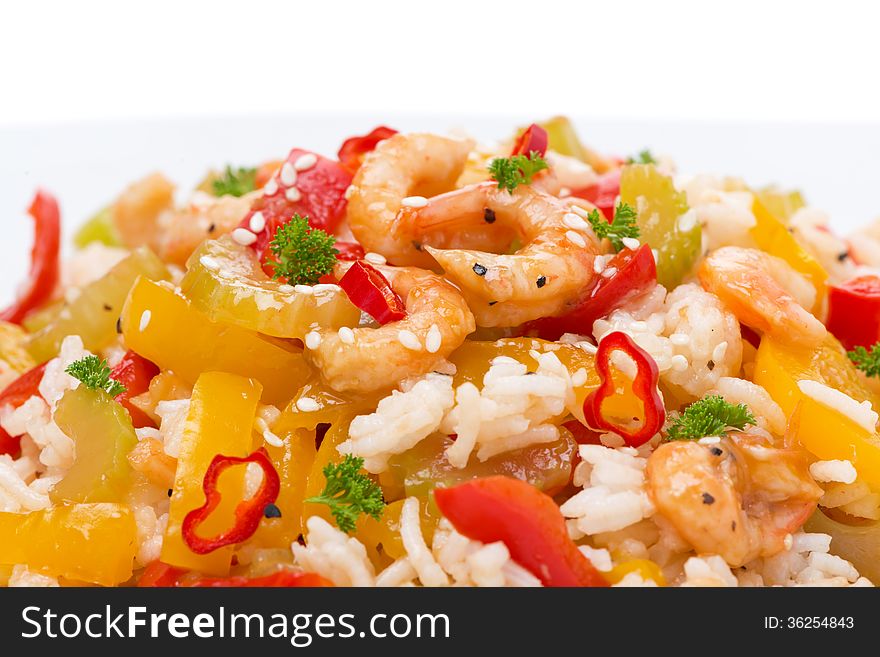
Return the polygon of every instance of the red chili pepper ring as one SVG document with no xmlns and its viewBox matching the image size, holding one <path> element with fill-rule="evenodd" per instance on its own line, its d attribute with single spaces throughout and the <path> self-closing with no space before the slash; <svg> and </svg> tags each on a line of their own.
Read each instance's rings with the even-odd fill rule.
<svg viewBox="0 0 880 657">
<path fill-rule="evenodd" d="M 609 334 L 600 341 L 596 356 L 596 367 L 602 381 L 601 385 L 586 398 L 583 409 L 587 424 L 594 429 L 614 432 L 623 437 L 628 446 L 637 447 L 651 439 L 663 426 L 666 416 L 664 404 L 658 389 L 659 371 L 654 359 L 626 334 L 618 331 Z M 634 431 L 611 422 L 602 415 L 601 408 L 603 402 L 616 394 L 615 385 L 611 375 L 611 357 L 614 351 L 621 351 L 631 358 L 637 366 L 637 373 L 632 385 L 632 390 L 643 404 L 645 417 L 641 427 Z"/>
<path fill-rule="evenodd" d="M 203 489 L 207 502 L 201 507 L 190 511 L 185 517 L 182 524 L 182 535 L 185 543 L 195 554 L 207 554 L 222 547 L 244 541 L 255 533 L 263 516 L 263 510 L 267 504 L 274 503 L 280 491 L 280 482 L 278 474 L 263 447 L 246 457 L 215 456 L 206 471 L 203 483 Z M 234 510 L 235 522 L 230 529 L 214 537 L 206 538 L 197 535 L 196 530 L 210 515 L 219 504 L 222 496 L 217 487 L 218 478 L 228 467 L 255 462 L 263 471 L 264 476 L 259 489 L 252 497 L 239 503 Z"/>
<path fill-rule="evenodd" d="M 382 325 L 405 318 L 407 314 L 405 304 L 392 288 L 390 283 L 380 271 L 365 261 L 357 260 L 348 270 L 339 281 L 340 287 L 345 291 L 351 302 L 361 310 L 367 313 Z"/>
</svg>

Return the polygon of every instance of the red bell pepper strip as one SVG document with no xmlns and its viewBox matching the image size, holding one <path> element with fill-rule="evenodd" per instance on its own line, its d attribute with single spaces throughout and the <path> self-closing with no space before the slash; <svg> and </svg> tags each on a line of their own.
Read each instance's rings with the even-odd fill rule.
<svg viewBox="0 0 880 657">
<path fill-rule="evenodd" d="M 215 456 L 207 469 L 203 482 L 203 489 L 206 501 L 202 507 L 190 511 L 184 518 L 181 529 L 184 541 L 191 550 L 197 554 L 207 554 L 219 548 L 244 541 L 255 533 L 263 516 L 264 508 L 276 500 L 280 490 L 280 477 L 263 447 L 246 457 Z M 259 489 L 252 497 L 239 503 L 234 511 L 235 521 L 230 529 L 214 537 L 204 538 L 196 533 L 197 528 L 210 515 L 220 502 L 222 496 L 216 486 L 221 473 L 230 467 L 247 463 L 255 463 L 262 468 L 264 476 Z"/>
<path fill-rule="evenodd" d="M 616 273 L 609 277 L 597 276 L 585 296 L 572 311 L 562 316 L 542 318 L 528 323 L 524 326 L 524 332 L 549 340 L 556 340 L 564 333 L 588 334 L 592 332 L 592 325 L 595 320 L 606 316 L 615 309 L 651 290 L 656 284 L 656 264 L 650 247 L 645 243 L 635 250 L 624 249 L 614 256 L 606 265 L 606 270 L 615 269 Z"/>
<path fill-rule="evenodd" d="M 338 252 L 336 259 L 344 261 L 354 261 L 362 259 L 365 255 L 365 250 L 358 242 L 347 242 L 337 241 L 334 246 Z"/>
<path fill-rule="evenodd" d="M 389 138 L 397 133 L 396 130 L 383 126 L 375 127 L 368 135 L 352 137 L 344 141 L 338 152 L 338 157 L 340 164 L 353 174 L 359 169 L 366 154 L 374 150 L 378 143 Z"/>
<path fill-rule="evenodd" d="M 143 588 L 162 587 L 173 587 L 177 585 L 178 579 L 187 572 L 184 570 L 159 561 L 154 561 L 147 566 L 141 575 L 137 582 L 137 587 Z"/>
<path fill-rule="evenodd" d="M 213 588 L 226 587 L 329 587 L 334 585 L 321 576 L 314 573 L 301 573 L 284 570 L 265 576 L 254 578 L 235 576 L 224 578 L 215 578 L 189 577 L 187 571 L 169 565 L 159 561 L 154 561 L 143 572 L 137 583 L 137 587 L 145 588 L 150 587 L 191 587 L 202 588 L 209 587 Z"/>
<path fill-rule="evenodd" d="M 864 275 L 856 277 L 836 286 L 830 286 L 828 313 L 826 327 L 843 345 L 848 351 L 858 346 L 869 348 L 880 340 L 880 277 L 873 275 Z"/>
<path fill-rule="evenodd" d="M 345 193 L 352 181 L 352 174 L 338 162 L 302 149 L 294 148 L 285 160 L 295 171 L 303 156 L 315 156 L 315 165 L 295 173 L 295 182 L 291 185 L 285 184 L 286 177 L 282 175 L 284 164 L 268 182 L 269 188 L 263 188 L 263 195 L 254 201 L 250 210 L 239 225 L 243 228 L 250 230 L 250 221 L 255 212 L 260 212 L 265 220 L 265 228 L 259 232 L 252 247 L 260 259 L 264 260 L 271 240 L 280 226 L 286 223 L 296 214 L 307 218 L 311 227 L 320 229 L 332 234 L 344 216 L 347 203 Z"/>
<path fill-rule="evenodd" d="M 129 412 L 134 428 L 156 427 L 155 422 L 141 410 L 132 404 L 129 400 L 148 391 L 150 383 L 154 377 L 158 375 L 160 370 L 154 363 L 129 350 L 125 354 L 119 363 L 112 369 L 110 377 L 126 386 L 126 391 L 114 398 Z"/>
<path fill-rule="evenodd" d="M 436 488 L 434 492 L 435 500 L 441 512 L 453 525 L 458 532 L 469 538 L 486 543 L 503 541 L 513 560 L 537 577 L 545 586 L 562 587 L 597 587 L 608 586 L 607 582 L 569 537 L 563 516 L 553 499 L 526 482 L 503 476 L 494 476 L 465 482 L 450 488 Z"/>
<path fill-rule="evenodd" d="M 659 371 L 656 363 L 650 355 L 636 344 L 627 334 L 617 331 L 606 335 L 599 343 L 596 358 L 596 368 L 603 383 L 585 399 L 583 410 L 587 425 L 597 430 L 614 432 L 621 436 L 629 447 L 637 447 L 648 441 L 662 428 L 666 418 L 665 406 L 658 390 Z M 637 369 L 636 376 L 632 383 L 632 391 L 642 402 L 645 416 L 640 428 L 633 431 L 626 427 L 615 424 L 603 416 L 601 407 L 603 402 L 616 394 L 616 387 L 611 375 L 611 357 L 614 351 L 622 351 L 635 362 Z"/>
<path fill-rule="evenodd" d="M 582 198 L 590 202 L 598 208 L 608 222 L 612 223 L 616 200 L 620 193 L 620 185 L 621 169 L 617 168 L 601 175 L 596 183 L 586 187 L 571 190 L 572 196 Z"/>
<path fill-rule="evenodd" d="M 0 393 L 0 408 L 7 406 L 18 408 L 33 396 L 39 396 L 39 385 L 43 377 L 46 365 L 45 363 L 28 371 L 12 382 Z M 20 453 L 20 437 L 12 437 L 0 426 L 0 454 L 9 454 L 16 458 Z"/>
<path fill-rule="evenodd" d="M 13 323 L 20 324 L 28 314 L 49 300 L 57 285 L 59 273 L 60 225 L 60 212 L 56 199 L 45 191 L 38 190 L 28 211 L 35 222 L 35 233 L 31 256 L 31 266 L 27 283 L 13 304 L 0 312 L 0 320 Z"/>
<path fill-rule="evenodd" d="M 346 293 L 353 304 L 363 311 L 367 313 L 382 325 L 405 318 L 407 314 L 405 304 L 393 289 L 388 281 L 380 271 L 365 261 L 359 260 L 354 263 L 342 277 L 339 284 Z"/>
<path fill-rule="evenodd" d="M 548 143 L 548 135 L 546 130 L 542 127 L 536 124 L 531 124 L 515 141 L 511 155 L 524 155 L 528 157 L 532 152 L 536 152 L 543 158 L 546 154 Z"/>
</svg>

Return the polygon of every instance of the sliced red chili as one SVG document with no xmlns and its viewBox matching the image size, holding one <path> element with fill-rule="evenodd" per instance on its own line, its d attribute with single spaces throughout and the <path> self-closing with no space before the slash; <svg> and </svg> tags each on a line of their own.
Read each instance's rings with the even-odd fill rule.
<svg viewBox="0 0 880 657">
<path fill-rule="evenodd" d="M 39 386 L 45 372 L 46 364 L 42 364 L 23 374 L 0 392 L 0 408 L 7 406 L 18 408 L 33 396 L 39 396 Z M 9 454 L 16 458 L 20 453 L 20 437 L 12 437 L 0 426 L 0 454 Z"/>
<path fill-rule="evenodd" d="M 621 169 L 617 168 L 601 175 L 595 183 L 589 186 L 572 190 L 571 195 L 590 201 L 599 209 L 609 223 L 613 220 L 614 211 L 616 200 L 620 193 L 620 185 Z"/>
<path fill-rule="evenodd" d="M 352 137 L 344 141 L 338 152 L 338 158 L 340 162 L 350 173 L 354 174 L 360 167 L 366 154 L 374 150 L 378 143 L 389 138 L 397 133 L 396 130 L 383 126 L 378 126 L 366 135 Z"/>
<path fill-rule="evenodd" d="M 596 367 L 602 381 L 599 387 L 586 398 L 583 409 L 587 425 L 597 430 L 609 431 L 619 434 L 629 446 L 637 447 L 651 439 L 663 426 L 666 416 L 664 404 L 658 389 L 659 373 L 658 367 L 652 357 L 635 343 L 627 334 L 618 331 L 608 334 L 600 341 L 596 356 Z M 632 384 L 633 392 L 643 404 L 644 418 L 640 427 L 635 430 L 616 424 L 605 418 L 601 411 L 603 402 L 616 394 L 616 387 L 611 374 L 611 356 L 616 351 L 622 352 L 634 361 L 638 370 Z"/>
<path fill-rule="evenodd" d="M 111 378 L 121 383 L 126 387 L 126 391 L 115 398 L 129 413 L 135 428 L 151 427 L 155 428 L 156 424 L 148 415 L 130 402 L 131 398 L 142 394 L 148 391 L 150 383 L 154 377 L 158 375 L 160 370 L 154 363 L 129 350 L 111 372 Z"/>
<path fill-rule="evenodd" d="M 263 516 L 263 510 L 267 504 L 274 503 L 280 491 L 280 482 L 278 474 L 263 447 L 246 457 L 215 456 L 207 469 L 203 482 L 203 489 L 206 501 L 202 507 L 190 511 L 184 518 L 181 529 L 184 541 L 191 550 L 197 554 L 207 554 L 222 547 L 244 541 L 255 533 Z M 198 527 L 206 520 L 219 504 L 222 496 L 216 486 L 221 473 L 230 467 L 255 462 L 263 471 L 263 479 L 259 489 L 252 497 L 239 503 L 234 510 L 235 521 L 230 529 L 214 537 L 204 538 L 197 534 Z"/>
<path fill-rule="evenodd" d="M 528 323 L 524 326 L 524 333 L 550 340 L 557 340 L 564 333 L 588 334 L 592 332 L 593 322 L 649 291 L 656 285 L 656 264 L 650 246 L 644 243 L 637 250 L 623 249 L 606 264 L 605 271 L 614 271 L 613 276 L 596 276 L 592 285 L 574 309 L 562 316 L 542 318 Z"/>
<path fill-rule="evenodd" d="M 365 250 L 358 242 L 347 242 L 337 241 L 334 245 L 338 252 L 336 259 L 343 261 L 354 261 L 362 259 L 365 255 Z"/>
<path fill-rule="evenodd" d="M 363 311 L 367 313 L 382 325 L 405 318 L 407 314 L 405 304 L 393 289 L 388 281 L 380 271 L 365 261 L 359 260 L 352 265 L 338 283 L 346 293 L 353 304 Z"/>
<path fill-rule="evenodd" d="M 532 152 L 536 152 L 543 158 L 546 154 L 548 143 L 548 133 L 544 128 L 536 124 L 531 124 L 515 141 L 511 155 L 522 155 L 529 156 Z"/>
<path fill-rule="evenodd" d="M 579 444 L 601 444 L 600 438 L 600 434 L 587 427 L 577 420 L 571 420 L 561 425 L 571 432 L 573 439 Z"/>
<path fill-rule="evenodd" d="M 35 233 L 31 256 L 31 265 L 27 282 L 13 304 L 0 312 L 0 320 L 20 325 L 26 316 L 49 300 L 57 285 L 59 272 L 60 228 L 60 212 L 56 198 L 44 191 L 38 190 L 28 211 L 35 223 Z"/>
</svg>

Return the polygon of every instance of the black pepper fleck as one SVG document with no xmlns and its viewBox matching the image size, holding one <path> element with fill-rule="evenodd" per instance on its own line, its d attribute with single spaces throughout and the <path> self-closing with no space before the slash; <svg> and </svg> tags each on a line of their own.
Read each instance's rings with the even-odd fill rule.
<svg viewBox="0 0 880 657">
<path fill-rule="evenodd" d="M 499 302 L 495 301 L 490 301 L 488 304 L 489 306 L 493 306 Z"/>
<path fill-rule="evenodd" d="M 541 276 L 536 280 L 536 284 L 538 288 L 541 288 L 545 286 L 547 282 L 547 280 L 545 276 Z"/>
<path fill-rule="evenodd" d="M 112 306 L 106 303 L 103 304 L 103 309 L 108 312 L 112 312 L 113 309 Z"/>
<path fill-rule="evenodd" d="M 704 504 L 709 505 L 713 504 L 715 502 L 715 498 L 710 494 L 706 492 L 705 491 L 702 495 L 702 500 Z"/>
<path fill-rule="evenodd" d="M 837 255 L 837 258 L 839 262 L 844 262 L 849 256 L 848 252 L 847 251 L 843 251 Z"/>
<path fill-rule="evenodd" d="M 117 334 L 121 334 L 122 332 L 121 321 L 121 317 L 117 318 L 116 325 L 116 330 Z"/>
<path fill-rule="evenodd" d="M 211 223 L 208 228 L 207 231 L 209 234 L 212 233 L 216 230 L 216 225 L 215 223 Z"/>
<path fill-rule="evenodd" d="M 265 506 L 264 509 L 263 514 L 265 518 L 278 518 L 282 517 L 281 511 L 277 505 L 270 503 Z"/>
<path fill-rule="evenodd" d="M 736 521 L 732 521 L 731 524 L 731 529 L 732 531 L 736 531 L 736 527 L 737 525 Z"/>
<path fill-rule="evenodd" d="M 723 454 L 723 450 L 717 447 L 712 447 L 711 449 L 710 447 L 710 452 L 715 456 L 720 456 Z"/>
<path fill-rule="evenodd" d="M 715 366 L 715 362 L 713 360 L 709 360 L 707 363 L 707 368 L 711 371 L 713 370 Z"/>
<path fill-rule="evenodd" d="M 489 208 L 484 208 L 484 221 L 489 224 L 494 223 L 496 219 L 496 215 L 494 211 Z"/>
<path fill-rule="evenodd" d="M 527 370 L 526 375 L 534 375 L 537 373 L 532 371 L 528 371 Z"/>
<path fill-rule="evenodd" d="M 422 244 L 419 242 L 414 240 L 413 242 L 412 240 L 412 244 L 416 251 L 421 252 L 422 250 Z"/>
<path fill-rule="evenodd" d="M 168 489 L 167 492 L 167 496 L 170 497 L 173 495 L 173 489 Z"/>
<path fill-rule="evenodd" d="M 473 271 L 479 276 L 484 276 L 488 271 L 486 267 L 476 262 L 473 266 Z"/>
</svg>

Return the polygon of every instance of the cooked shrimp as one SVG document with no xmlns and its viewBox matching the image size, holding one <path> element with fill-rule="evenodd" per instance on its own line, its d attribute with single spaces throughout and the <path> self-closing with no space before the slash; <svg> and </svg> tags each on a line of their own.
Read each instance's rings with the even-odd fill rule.
<svg viewBox="0 0 880 657">
<path fill-rule="evenodd" d="M 649 457 L 647 469 L 648 490 L 659 513 L 701 554 L 719 554 L 730 566 L 740 566 L 758 557 L 775 555 L 784 548 L 785 536 L 800 527 L 815 509 L 822 492 L 809 473 L 809 462 L 804 451 L 774 447 L 759 429 L 752 433 L 732 434 L 715 444 L 705 445 L 690 441 L 676 441 L 663 444 Z"/>
<path fill-rule="evenodd" d="M 458 290 L 435 274 L 421 269 L 377 266 L 405 302 L 407 315 L 404 319 L 376 328 L 366 327 L 335 330 L 317 329 L 306 336 L 304 356 L 318 370 L 329 385 L 336 390 L 363 393 L 389 388 L 404 378 L 426 374 L 464 342 L 465 337 L 475 329 L 474 318 Z M 341 277 L 351 263 L 337 264 L 336 274 Z"/>
<path fill-rule="evenodd" d="M 815 288 L 781 259 L 761 251 L 747 248 L 727 246 L 710 253 L 699 267 L 699 278 L 702 286 L 719 297 L 741 322 L 762 333 L 807 345 L 818 344 L 825 336 L 825 326 L 805 308 L 812 307 L 815 300 Z"/>
<path fill-rule="evenodd" d="M 407 197 L 429 197 L 451 190 L 464 168 L 473 145 L 472 141 L 427 134 L 398 134 L 378 144 L 375 150 L 366 156 L 350 187 L 347 210 L 347 218 L 353 234 L 366 250 L 380 253 L 396 265 L 431 267 L 435 264 L 429 255 L 421 250 L 420 245 L 406 223 L 398 220 L 398 213 Z"/>
<path fill-rule="evenodd" d="M 479 325 L 486 327 L 515 326 L 534 319 L 560 314 L 583 295 L 587 285 L 594 278 L 593 260 L 601 247 L 586 221 L 571 212 L 568 204 L 528 186 L 520 186 L 512 193 L 498 188 L 496 183 L 488 182 L 471 186 L 433 198 L 423 208 L 409 208 L 400 216 L 416 227 L 414 233 L 445 271 L 445 276 L 460 287 Z M 523 245 L 515 254 L 503 254 L 515 239 Z"/>
<path fill-rule="evenodd" d="M 174 185 L 159 173 L 155 173 L 133 183 L 123 191 L 112 207 L 112 217 L 113 223 L 124 245 L 129 248 L 147 245 L 156 250 L 159 233 L 157 222 L 160 215 L 173 206 Z"/>
<path fill-rule="evenodd" d="M 200 194 L 185 206 L 162 214 L 158 221 L 159 236 L 157 242 L 160 256 L 166 261 L 183 266 L 188 258 L 205 239 L 215 239 L 235 229 L 249 210 L 257 192 L 238 197 L 227 195 L 216 197 Z"/>
</svg>

